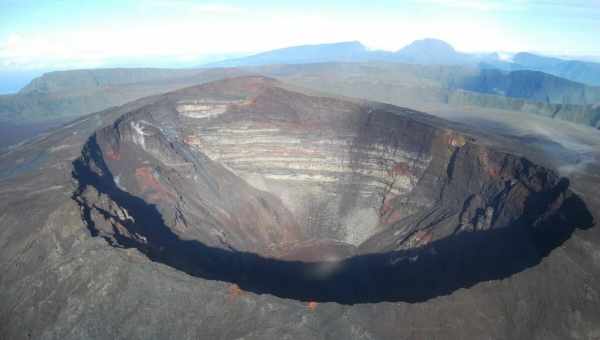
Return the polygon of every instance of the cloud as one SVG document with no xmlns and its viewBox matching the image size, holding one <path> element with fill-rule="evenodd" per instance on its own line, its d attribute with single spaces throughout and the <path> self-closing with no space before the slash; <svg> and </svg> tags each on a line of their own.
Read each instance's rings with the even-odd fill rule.
<svg viewBox="0 0 600 340">
<path fill-rule="evenodd" d="M 600 2 L 597 0 L 559 0 L 561 1 L 555 0 L 537 0 L 535 1 L 531 1 L 531 5 L 542 6 L 551 6 L 564 8 L 587 9 L 585 10 L 591 9 L 600 10 Z"/>
<path fill-rule="evenodd" d="M 240 52 L 256 52 L 295 45 L 353 40 L 359 40 L 372 47 L 395 50 L 417 38 L 436 37 L 454 43 L 463 41 L 457 47 L 462 50 L 477 47 L 483 49 L 491 47 L 497 42 L 493 37 L 503 36 L 493 25 L 481 26 L 476 22 L 460 23 L 437 20 L 430 22 L 375 18 L 361 21 L 361 25 L 356 25 L 356 18 L 315 14 L 266 13 L 249 16 L 242 13 L 231 13 L 224 17 L 204 13 L 160 22 L 137 23 L 133 26 L 91 27 L 68 31 L 56 31 L 14 34 L 0 44 L 0 61 L 4 66 L 29 68 L 58 65 L 62 68 L 70 63 L 77 67 L 88 65 L 103 65 L 116 58 L 141 58 L 172 57 L 175 67 L 177 60 L 188 60 L 208 54 Z M 211 7 L 212 11 L 223 10 Z"/>
<path fill-rule="evenodd" d="M 182 10 L 199 14 L 219 14 L 223 15 L 230 14 L 235 14 L 245 12 L 244 8 L 234 5 L 223 3 L 196 3 L 191 1 L 179 0 L 151 0 L 143 4 L 143 6 L 152 6 L 160 8 L 165 8 Z"/>
<path fill-rule="evenodd" d="M 427 0 L 423 2 L 425 2 L 436 5 L 452 8 L 472 10 L 487 12 L 496 11 L 507 11 L 522 10 L 526 8 L 527 1 L 520 1 L 516 0 L 510 1 L 492 1 L 470 0 Z"/>
</svg>

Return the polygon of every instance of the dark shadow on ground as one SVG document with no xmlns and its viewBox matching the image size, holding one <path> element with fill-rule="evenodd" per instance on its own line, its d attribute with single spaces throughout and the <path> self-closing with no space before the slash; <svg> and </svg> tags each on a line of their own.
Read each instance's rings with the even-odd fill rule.
<svg viewBox="0 0 600 340">
<path fill-rule="evenodd" d="M 416 249 L 356 256 L 337 262 L 306 263 L 266 258 L 252 253 L 231 251 L 207 246 L 197 241 L 179 239 L 165 223 L 156 207 L 118 188 L 115 184 L 109 170 L 103 162 L 99 147 L 93 137 L 86 147 L 83 158 L 74 162 L 73 176 L 78 180 L 80 187 L 74 194 L 75 199 L 89 186 L 110 197 L 133 217 L 134 221 L 125 222 L 128 230 L 145 236 L 147 244 L 117 235 L 118 246 L 137 248 L 151 259 L 200 278 L 234 283 L 244 290 L 259 294 L 271 294 L 279 297 L 307 301 L 329 301 L 345 304 L 372 303 L 387 301 L 419 302 L 450 293 L 458 289 L 469 287 L 479 282 L 505 278 L 537 264 L 555 248 L 567 240 L 576 228 L 590 228 L 593 224 L 593 218 L 583 201 L 573 194 L 565 200 L 558 213 L 544 220 L 539 219 L 547 205 L 569 185 L 565 179 L 554 192 L 531 198 L 521 219 L 509 227 L 476 232 L 463 232 Z M 88 207 L 82 205 L 83 214 L 93 235 L 98 235 Z M 92 172 L 86 164 L 91 157 L 103 175 Z M 118 218 L 105 211 L 106 217 Z"/>
</svg>

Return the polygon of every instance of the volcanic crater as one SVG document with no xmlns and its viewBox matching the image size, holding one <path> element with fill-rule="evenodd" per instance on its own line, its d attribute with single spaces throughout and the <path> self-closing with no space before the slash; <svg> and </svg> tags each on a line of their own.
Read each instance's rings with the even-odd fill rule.
<svg viewBox="0 0 600 340">
<path fill-rule="evenodd" d="M 506 153 L 479 141 L 480 136 L 420 112 L 378 103 L 329 97 L 297 89 L 268 78 L 251 76 L 224 80 L 171 92 L 151 104 L 123 115 L 112 124 L 97 131 L 84 146 L 81 156 L 73 164 L 73 175 L 77 188 L 73 195 L 92 234 L 105 239 L 111 246 L 136 248 L 151 259 L 198 277 L 234 283 L 241 290 L 306 301 L 330 301 L 348 304 L 389 301 L 421 302 L 484 281 L 504 278 L 535 265 L 571 235 L 575 228 L 588 228 L 594 222 L 584 203 L 570 190 L 568 181 L 524 158 Z"/>
</svg>

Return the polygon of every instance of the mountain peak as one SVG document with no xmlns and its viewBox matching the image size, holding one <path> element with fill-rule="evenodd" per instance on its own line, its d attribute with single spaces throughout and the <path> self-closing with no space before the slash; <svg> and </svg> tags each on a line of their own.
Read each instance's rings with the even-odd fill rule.
<svg viewBox="0 0 600 340">
<path fill-rule="evenodd" d="M 407 62 L 425 64 L 462 64 L 470 62 L 471 58 L 466 54 L 458 52 L 448 43 L 438 39 L 428 38 L 427 39 L 417 40 L 397 51 L 396 54 Z"/>
<path fill-rule="evenodd" d="M 400 50 L 405 52 L 410 51 L 415 51 L 428 50 L 435 53 L 445 52 L 446 53 L 454 53 L 456 52 L 452 45 L 442 40 L 437 39 L 433 38 L 424 38 L 426 39 L 416 40 L 410 44 L 404 47 Z"/>
<path fill-rule="evenodd" d="M 270 64 L 290 64 L 341 61 L 348 61 L 363 58 L 368 52 L 366 47 L 358 41 L 347 41 L 333 43 L 304 45 L 288 47 L 265 52 L 254 55 L 248 57 L 211 64 L 208 66 L 244 66 Z"/>
<path fill-rule="evenodd" d="M 330 43 L 318 44 L 311 44 L 299 46 L 299 47 L 306 46 L 327 47 L 345 47 L 362 48 L 364 49 L 365 47 L 361 42 L 357 40 L 352 40 L 354 41 L 343 41 Z"/>
</svg>

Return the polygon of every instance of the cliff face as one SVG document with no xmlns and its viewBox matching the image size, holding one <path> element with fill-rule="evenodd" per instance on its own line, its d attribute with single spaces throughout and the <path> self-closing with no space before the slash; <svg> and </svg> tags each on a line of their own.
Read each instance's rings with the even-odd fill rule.
<svg viewBox="0 0 600 340">
<path fill-rule="evenodd" d="M 192 148 L 205 153 L 209 158 L 222 163 L 250 184 L 281 198 L 313 238 L 330 238 L 358 245 L 372 234 L 377 226 L 384 197 L 387 193 L 406 194 L 411 190 L 419 175 L 430 161 L 422 146 L 418 145 L 415 139 L 422 137 L 426 145 L 432 129 L 423 126 L 418 137 L 402 138 L 403 133 L 393 134 L 391 130 L 383 131 L 375 122 L 378 116 L 386 113 L 369 107 L 327 98 L 311 97 L 275 87 L 265 89 L 241 103 L 235 103 L 227 112 L 203 121 L 184 111 L 179 112 L 185 119 L 186 141 Z M 398 132 L 421 128 L 410 121 L 391 121 Z"/>
<path fill-rule="evenodd" d="M 595 128 L 600 128 L 600 106 L 594 105 L 547 104 L 549 103 L 531 101 L 515 98 L 510 98 L 489 94 L 475 93 L 467 91 L 458 90 L 449 94 L 447 98 L 447 103 L 461 108 L 465 106 L 495 108 L 506 111 L 521 112 L 526 112 L 551 118 L 569 121 L 591 126 Z"/>
<path fill-rule="evenodd" d="M 518 53 L 513 58 L 515 63 L 512 67 L 517 69 L 524 68 L 541 71 L 571 80 L 596 86 L 600 86 L 600 63 L 572 60 L 567 60 L 556 58 L 542 56 L 529 53 Z"/>
<path fill-rule="evenodd" d="M 494 94 L 514 98 L 519 98 L 535 102 L 539 102 L 549 104 L 572 105 L 592 105 L 600 103 L 600 88 L 586 85 L 548 74 L 542 72 L 521 70 L 522 71 L 505 72 L 494 69 L 482 69 L 478 75 L 474 77 L 466 77 L 461 87 L 464 90 L 472 91 L 481 93 Z"/>
</svg>

